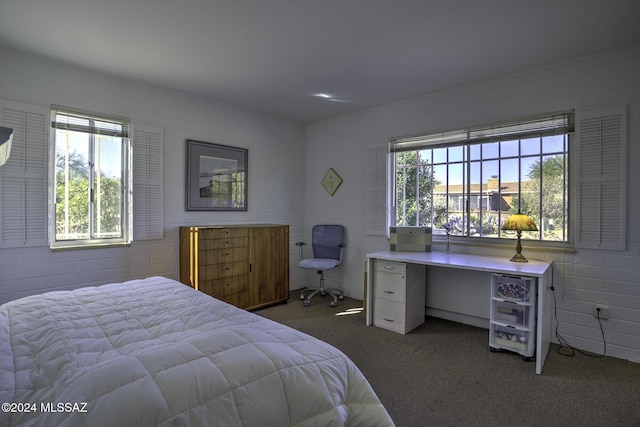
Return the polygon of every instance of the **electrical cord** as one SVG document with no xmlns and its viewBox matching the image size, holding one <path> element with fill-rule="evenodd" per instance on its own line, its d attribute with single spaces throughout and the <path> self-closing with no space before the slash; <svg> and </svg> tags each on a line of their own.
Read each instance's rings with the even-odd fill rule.
<svg viewBox="0 0 640 427">
<path fill-rule="evenodd" d="M 589 357 L 605 357 L 607 352 L 606 341 L 600 315 L 600 308 L 597 309 L 597 317 L 602 336 L 603 346 L 604 349 L 602 354 L 596 354 L 583 351 L 572 346 L 559 334 L 559 323 L 557 315 L 557 304 L 554 282 L 555 273 L 552 266 L 552 283 L 549 289 L 552 291 L 554 299 L 554 315 L 556 323 L 555 331 L 555 335 L 560 345 L 557 351 L 558 354 L 569 357 L 574 357 L 575 353 L 578 352 Z M 562 350 L 566 347 L 569 350 Z"/>
</svg>

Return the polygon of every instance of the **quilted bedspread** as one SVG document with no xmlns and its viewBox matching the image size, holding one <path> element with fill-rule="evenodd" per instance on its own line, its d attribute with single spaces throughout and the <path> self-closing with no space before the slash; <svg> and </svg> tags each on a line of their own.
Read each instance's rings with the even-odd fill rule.
<svg viewBox="0 0 640 427">
<path fill-rule="evenodd" d="M 0 426 L 229 426 L 388 426 L 394 424 L 369 384 L 352 361 L 334 347 L 303 333 L 214 299 L 175 281 L 159 277 L 31 296 L 0 305 Z"/>
</svg>

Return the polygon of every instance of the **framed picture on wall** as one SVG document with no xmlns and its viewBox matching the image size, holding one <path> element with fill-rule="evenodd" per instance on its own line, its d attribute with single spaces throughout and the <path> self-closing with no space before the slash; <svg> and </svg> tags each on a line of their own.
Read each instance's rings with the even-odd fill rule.
<svg viewBox="0 0 640 427">
<path fill-rule="evenodd" d="M 234 147 L 199 141 L 187 140 L 186 191 L 186 211 L 247 211 L 247 190 L 248 150 Z"/>
</svg>

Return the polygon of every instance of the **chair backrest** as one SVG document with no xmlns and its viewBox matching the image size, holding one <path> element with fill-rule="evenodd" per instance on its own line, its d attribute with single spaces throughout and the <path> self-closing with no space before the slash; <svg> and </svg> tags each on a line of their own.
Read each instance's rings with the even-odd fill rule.
<svg viewBox="0 0 640 427">
<path fill-rule="evenodd" d="M 341 225 L 315 225 L 312 229 L 312 243 L 314 258 L 333 259 L 339 260 L 341 257 L 341 246 L 344 242 L 344 227 Z"/>
</svg>

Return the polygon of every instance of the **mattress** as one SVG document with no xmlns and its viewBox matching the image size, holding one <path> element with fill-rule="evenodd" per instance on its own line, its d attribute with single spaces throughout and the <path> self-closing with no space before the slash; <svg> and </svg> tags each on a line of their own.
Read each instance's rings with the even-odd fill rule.
<svg viewBox="0 0 640 427">
<path fill-rule="evenodd" d="M 370 385 L 354 363 L 338 349 L 301 332 L 222 302 L 175 281 L 160 277 L 151 278 L 66 291 L 56 291 L 19 299 L 0 306 L 0 426 L 19 426 L 389 426 L 394 424 Z"/>
</svg>

